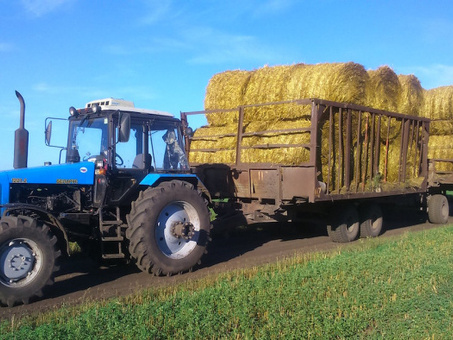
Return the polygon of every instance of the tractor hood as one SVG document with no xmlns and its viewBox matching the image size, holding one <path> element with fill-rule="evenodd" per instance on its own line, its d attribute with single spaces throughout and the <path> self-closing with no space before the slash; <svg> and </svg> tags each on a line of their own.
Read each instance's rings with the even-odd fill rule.
<svg viewBox="0 0 453 340">
<path fill-rule="evenodd" d="M 63 164 L 19 169 L 0 172 L 0 185 L 27 183 L 30 184 L 57 184 L 92 185 L 94 182 L 94 172 L 95 164 L 91 162 L 82 162 L 78 163 Z"/>
<path fill-rule="evenodd" d="M 11 185 L 30 184 L 42 184 L 46 185 L 50 184 L 61 185 L 93 185 L 94 181 L 95 164 L 91 162 L 82 162 L 78 163 L 72 163 L 37 167 L 33 168 L 25 168 L 0 172 L 0 204 L 6 204 L 10 202 L 9 189 Z"/>
</svg>

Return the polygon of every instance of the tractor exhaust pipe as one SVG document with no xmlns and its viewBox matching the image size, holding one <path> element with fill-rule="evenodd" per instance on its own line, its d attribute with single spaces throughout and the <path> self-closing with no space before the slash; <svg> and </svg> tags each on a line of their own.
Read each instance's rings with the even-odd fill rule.
<svg viewBox="0 0 453 340">
<path fill-rule="evenodd" d="M 23 168 L 27 168 L 28 150 L 28 145 L 29 135 L 28 131 L 24 128 L 25 118 L 25 103 L 23 98 L 21 94 L 17 91 L 15 91 L 17 97 L 20 103 L 20 127 L 15 132 L 14 157 L 14 163 L 13 165 L 15 169 Z"/>
</svg>

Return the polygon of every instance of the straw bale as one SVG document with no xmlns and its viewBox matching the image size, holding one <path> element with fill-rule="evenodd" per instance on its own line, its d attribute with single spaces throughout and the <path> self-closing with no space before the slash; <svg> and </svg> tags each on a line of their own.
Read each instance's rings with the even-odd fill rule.
<svg viewBox="0 0 453 340">
<path fill-rule="evenodd" d="M 449 135 L 450 136 L 444 135 L 446 136 L 430 136 L 429 141 L 428 154 L 428 158 L 433 159 L 453 159 L 453 136 Z M 436 162 L 436 171 L 453 171 L 453 163 L 449 162 Z"/>
<path fill-rule="evenodd" d="M 444 119 L 453 120 L 453 86 L 445 86 L 432 89 L 425 91 L 425 98 L 423 110 L 423 116 L 435 120 L 440 119 Z"/>
<path fill-rule="evenodd" d="M 273 132 L 252 136 L 247 136 L 243 138 L 243 146 L 263 145 L 272 144 L 306 144 L 310 143 L 310 131 L 293 131 L 291 132 Z M 254 122 L 249 124 L 246 129 L 246 132 L 256 132 L 278 130 L 305 128 L 309 128 L 311 125 L 311 121 L 307 120 L 285 120 L 287 121 L 263 122 Z"/>
<path fill-rule="evenodd" d="M 446 136 L 453 135 L 453 120 L 449 120 L 444 119 L 440 120 L 432 120 L 430 124 L 430 136 Z"/>
<path fill-rule="evenodd" d="M 191 152 L 189 155 L 189 161 L 192 163 L 209 164 L 207 163 L 222 164 L 231 164 L 235 163 L 236 155 L 236 150 L 220 150 L 215 152 Z"/>
<path fill-rule="evenodd" d="M 266 66 L 262 68 L 255 70 L 251 76 L 244 95 L 244 105 L 250 105 L 265 103 L 278 102 L 283 100 L 283 90 L 290 77 L 293 66 L 286 66 L 278 66 L 270 67 Z M 245 122 L 251 122 L 255 120 L 275 120 L 283 117 L 287 108 L 281 105 L 264 105 L 266 106 L 251 107 L 247 109 L 247 113 L 245 117 Z"/>
<path fill-rule="evenodd" d="M 218 127 L 208 126 L 202 127 L 194 131 L 194 139 L 191 143 L 191 151 L 189 154 L 189 161 L 196 163 L 234 163 L 235 161 L 236 137 L 230 136 L 221 137 L 220 135 L 229 134 L 237 134 L 237 124 L 230 124 L 232 125 Z M 209 151 L 197 151 L 197 150 L 206 149 L 212 149 Z"/>
<path fill-rule="evenodd" d="M 393 140 L 388 142 L 388 147 L 385 141 L 381 141 L 379 169 L 385 182 L 394 183 L 399 181 L 399 174 L 402 169 L 403 164 L 402 163 L 401 152 L 402 147 L 400 138 L 396 138 Z M 406 160 L 405 167 L 406 165 L 405 181 L 413 180 L 419 177 L 419 170 L 417 166 L 419 160 L 419 152 L 415 137 L 409 145 L 406 151 Z M 387 155 L 387 167 L 386 164 L 386 153 Z"/>
<path fill-rule="evenodd" d="M 363 66 L 356 63 L 350 62 L 348 63 L 325 63 L 313 65 L 307 65 L 299 64 L 294 66 L 291 71 L 291 75 L 289 80 L 286 84 L 286 88 L 282 100 L 290 100 L 304 98 L 317 98 L 334 101 L 360 104 L 364 104 L 365 94 L 365 86 L 369 78 L 367 73 Z"/>
<path fill-rule="evenodd" d="M 398 77 L 390 67 L 386 66 L 382 66 L 375 70 L 368 70 L 369 80 L 366 85 L 366 101 L 368 106 L 378 109 L 396 112 L 398 109 L 398 101 L 400 97 L 401 87 Z"/>
<path fill-rule="evenodd" d="M 413 75 L 398 75 L 398 79 L 400 83 L 401 88 L 400 94 L 398 100 L 398 112 L 402 113 L 416 116 L 420 116 L 420 111 L 422 110 L 424 99 L 424 90 L 421 85 L 419 79 Z"/>
<path fill-rule="evenodd" d="M 206 126 L 200 128 L 194 131 L 194 136 L 195 140 L 192 141 L 191 148 L 196 149 L 206 149 L 210 148 L 223 149 L 229 149 L 235 147 L 237 138 L 234 136 L 221 136 L 227 134 L 237 134 L 237 124 L 230 124 L 232 125 L 218 127 Z"/>
<path fill-rule="evenodd" d="M 277 164 L 294 165 L 298 165 L 305 162 L 309 159 L 309 151 L 302 147 L 292 147 L 290 148 L 266 149 L 247 149 L 243 150 L 242 157 L 242 162 L 253 163 L 270 163 Z"/>
<path fill-rule="evenodd" d="M 233 109 L 244 104 L 243 99 L 247 85 L 253 72 L 238 70 L 228 71 L 216 74 L 211 78 L 206 89 L 205 102 L 205 110 L 228 109 Z M 222 126 L 230 124 L 237 121 L 237 115 L 221 113 L 216 113 L 207 115 L 208 124 L 215 126 Z"/>
<path fill-rule="evenodd" d="M 266 66 L 256 70 L 251 76 L 246 88 L 244 96 L 244 105 L 251 105 L 261 103 L 283 101 L 283 91 L 292 74 L 292 70 L 294 66 L 282 65 L 270 67 Z"/>
</svg>

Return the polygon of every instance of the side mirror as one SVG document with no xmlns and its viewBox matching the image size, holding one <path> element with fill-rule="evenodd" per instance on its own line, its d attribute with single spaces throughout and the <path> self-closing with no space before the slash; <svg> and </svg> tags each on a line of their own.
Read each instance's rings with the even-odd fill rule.
<svg viewBox="0 0 453 340">
<path fill-rule="evenodd" d="M 193 137 L 194 133 L 194 131 L 191 127 L 187 127 L 185 130 L 185 135 L 191 137 Z"/>
<path fill-rule="evenodd" d="M 129 141 L 131 125 L 131 118 L 129 114 L 125 113 L 120 113 L 119 119 L 118 134 L 118 142 L 127 142 Z"/>
<path fill-rule="evenodd" d="M 52 130 L 52 121 L 49 121 L 49 122 L 46 127 L 45 132 L 45 142 L 47 146 L 51 146 L 50 145 Z"/>
</svg>

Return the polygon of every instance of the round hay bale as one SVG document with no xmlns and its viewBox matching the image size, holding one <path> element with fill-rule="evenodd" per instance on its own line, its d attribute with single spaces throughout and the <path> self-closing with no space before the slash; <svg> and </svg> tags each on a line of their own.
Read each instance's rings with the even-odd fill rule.
<svg viewBox="0 0 453 340">
<path fill-rule="evenodd" d="M 366 100 L 367 106 L 378 109 L 396 112 L 398 109 L 398 101 L 400 97 L 401 87 L 398 77 L 390 67 L 386 66 L 382 66 L 375 70 L 368 70 L 369 80 L 366 85 Z"/>
<path fill-rule="evenodd" d="M 206 89 L 205 102 L 205 110 L 228 109 L 233 109 L 244 104 L 243 99 L 247 85 L 253 72 L 238 70 L 228 71 L 216 74 L 211 78 Z M 207 115 L 208 124 L 215 126 L 222 126 L 230 124 L 237 121 L 237 114 L 214 113 Z"/>
<path fill-rule="evenodd" d="M 443 136 L 430 136 L 429 140 L 428 153 L 428 159 L 453 159 L 453 136 L 449 135 Z M 437 171 L 453 171 L 453 164 L 449 162 L 436 162 L 435 167 Z"/>
<path fill-rule="evenodd" d="M 237 124 L 230 124 L 232 125 L 217 127 L 209 126 L 201 127 L 194 132 L 194 140 L 191 141 L 191 151 L 189 154 L 189 161 L 195 163 L 235 163 L 236 143 L 237 138 L 232 136 L 219 136 L 225 134 L 237 134 Z M 210 151 L 197 151 L 197 150 L 210 149 Z"/>
<path fill-rule="evenodd" d="M 287 132 L 275 132 L 267 133 L 255 136 L 245 136 L 243 139 L 243 145 L 246 146 L 276 144 L 306 144 L 310 143 L 310 131 L 295 131 L 291 132 Z M 246 129 L 246 132 L 256 132 L 276 130 L 282 130 L 304 128 L 308 128 L 312 125 L 310 120 L 284 120 L 286 121 L 264 122 L 254 122 L 249 124 Z M 259 149 L 255 149 L 252 151 L 256 151 Z"/>
<path fill-rule="evenodd" d="M 282 100 L 289 100 L 305 98 L 317 98 L 334 101 L 359 104 L 365 104 L 365 86 L 369 77 L 366 71 L 362 65 L 351 62 L 346 63 L 325 63 L 313 65 L 306 65 L 300 64 L 296 65 L 292 68 L 290 78 L 283 93 Z"/>
<path fill-rule="evenodd" d="M 242 151 L 241 161 L 247 163 L 268 163 L 275 164 L 294 165 L 298 165 L 305 162 L 309 159 L 309 150 L 301 147 L 293 147 L 289 148 L 267 149 L 246 149 Z"/>
<path fill-rule="evenodd" d="M 430 124 L 430 136 L 444 136 L 453 135 L 453 120 L 449 120 L 444 119 L 440 120 L 432 120 Z"/>
<path fill-rule="evenodd" d="M 420 116 L 420 111 L 422 110 L 424 99 L 424 90 L 421 85 L 419 79 L 413 75 L 398 75 L 398 79 L 400 83 L 401 87 L 400 94 L 398 100 L 398 112 L 402 113 L 416 116 Z"/>
<path fill-rule="evenodd" d="M 255 70 L 251 76 L 246 88 L 244 96 L 244 105 L 251 105 L 265 103 L 278 102 L 283 100 L 283 90 L 290 77 L 292 66 L 283 65 L 270 67 L 266 66 L 262 68 Z M 281 118 L 285 110 L 285 107 L 281 105 L 264 105 L 266 106 L 251 107 L 247 108 L 246 122 L 252 122 L 256 120 L 275 120 Z"/>
<path fill-rule="evenodd" d="M 212 152 L 195 152 L 189 154 L 189 159 L 190 163 L 209 164 L 209 163 L 214 164 L 231 164 L 235 163 L 236 154 L 236 150 L 221 150 L 214 153 Z"/>
<path fill-rule="evenodd" d="M 442 119 L 446 119 L 453 120 L 453 86 L 445 86 L 432 89 L 425 91 L 425 98 L 423 110 L 423 116 L 434 120 Z"/>
</svg>

